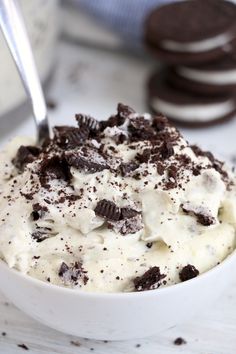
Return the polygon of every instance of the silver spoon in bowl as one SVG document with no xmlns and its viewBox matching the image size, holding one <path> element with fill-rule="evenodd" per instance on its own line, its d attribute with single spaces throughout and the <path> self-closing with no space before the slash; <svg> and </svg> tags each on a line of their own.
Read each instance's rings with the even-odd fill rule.
<svg viewBox="0 0 236 354">
<path fill-rule="evenodd" d="M 37 130 L 37 139 L 39 144 L 41 144 L 50 136 L 46 104 L 39 77 L 36 67 L 34 58 L 22 15 L 19 7 L 17 1 L 13 0 L 0 0 L 0 26 L 1 28 L 13 58 L 22 81 L 24 88 L 29 99 L 31 100 L 33 112 Z"/>
</svg>

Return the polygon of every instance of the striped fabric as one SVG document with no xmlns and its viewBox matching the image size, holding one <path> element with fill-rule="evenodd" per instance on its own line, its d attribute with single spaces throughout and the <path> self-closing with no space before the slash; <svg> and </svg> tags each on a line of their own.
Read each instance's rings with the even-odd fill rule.
<svg viewBox="0 0 236 354">
<path fill-rule="evenodd" d="M 173 0 L 74 0 L 82 10 L 96 17 L 101 23 L 117 33 L 126 41 L 132 41 L 133 44 L 138 44 L 142 41 L 143 33 L 143 28 L 145 19 L 147 15 L 154 7 L 173 2 Z"/>
</svg>

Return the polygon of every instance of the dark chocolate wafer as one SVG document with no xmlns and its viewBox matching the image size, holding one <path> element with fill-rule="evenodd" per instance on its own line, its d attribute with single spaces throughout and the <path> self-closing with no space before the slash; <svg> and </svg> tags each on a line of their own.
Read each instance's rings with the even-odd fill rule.
<svg viewBox="0 0 236 354">
<path fill-rule="evenodd" d="M 151 12 L 146 21 L 145 32 L 145 42 L 150 51 L 159 59 L 172 64 L 183 64 L 207 62 L 224 56 L 225 51 L 229 50 L 232 42 L 236 37 L 236 5 L 230 1 L 204 0 L 190 0 L 188 1 L 180 1 L 162 6 L 155 9 Z"/>
</svg>

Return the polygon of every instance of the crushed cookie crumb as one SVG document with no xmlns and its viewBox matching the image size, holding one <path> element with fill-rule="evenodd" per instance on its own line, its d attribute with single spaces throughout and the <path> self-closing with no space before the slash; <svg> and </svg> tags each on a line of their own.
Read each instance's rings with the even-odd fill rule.
<svg viewBox="0 0 236 354">
<path fill-rule="evenodd" d="M 180 346 L 186 344 L 187 344 L 186 340 L 181 337 L 179 337 L 174 340 L 174 345 Z"/>
<path fill-rule="evenodd" d="M 29 350 L 28 346 L 27 346 L 24 344 L 18 344 L 17 346 L 22 349 L 25 350 L 29 351 L 27 350 Z"/>
</svg>

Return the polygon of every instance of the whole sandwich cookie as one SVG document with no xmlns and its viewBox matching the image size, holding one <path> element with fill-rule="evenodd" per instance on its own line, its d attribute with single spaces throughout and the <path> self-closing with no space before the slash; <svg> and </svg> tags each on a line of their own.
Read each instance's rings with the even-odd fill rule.
<svg viewBox="0 0 236 354">
<path fill-rule="evenodd" d="M 189 0 L 170 4 L 159 7 L 150 13 L 146 21 L 145 36 L 145 42 L 152 53 L 161 60 L 169 63 L 178 64 L 200 63 L 213 60 L 224 56 L 226 51 L 230 51 L 231 43 L 236 37 L 236 5 L 230 1 L 202 0 Z"/>
<path fill-rule="evenodd" d="M 198 93 L 210 95 L 221 94 L 227 92 L 236 91 L 236 49 L 234 49 L 234 52 L 230 52 L 224 57 L 219 60 L 204 64 L 198 65 L 181 65 L 173 68 L 171 75 L 169 75 L 169 79 L 174 86 L 181 89 L 185 89 L 193 92 Z"/>
<path fill-rule="evenodd" d="M 148 86 L 148 104 L 151 110 L 156 113 L 161 113 L 168 116 L 172 120 L 180 124 L 195 127 L 199 127 L 223 122 L 233 117 L 236 112 L 236 99 L 234 94 L 228 94 L 212 97 L 208 97 L 201 95 L 195 95 L 190 92 L 179 90 L 170 85 L 167 79 L 168 77 L 168 73 L 162 71 L 158 71 L 149 79 Z"/>
</svg>

